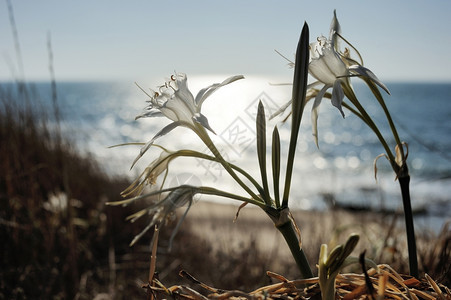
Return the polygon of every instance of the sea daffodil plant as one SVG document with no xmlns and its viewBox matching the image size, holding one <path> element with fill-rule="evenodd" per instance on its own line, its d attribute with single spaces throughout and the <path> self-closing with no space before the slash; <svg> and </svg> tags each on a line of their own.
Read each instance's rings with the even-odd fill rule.
<svg viewBox="0 0 451 300">
<path fill-rule="evenodd" d="M 143 144 L 139 154 L 133 162 L 132 168 L 151 146 L 159 147 L 163 150 L 160 156 L 152 162 L 132 185 L 123 192 L 123 196 L 132 198 L 108 204 L 115 205 L 125 205 L 137 200 L 153 197 L 158 199 L 150 206 L 132 215 L 129 219 L 134 220 L 147 214 L 153 215 L 149 225 L 131 242 L 134 243 L 148 230 L 156 224 L 161 226 L 174 209 L 185 203 L 191 203 L 195 194 L 204 194 L 220 196 L 259 206 L 271 219 L 284 237 L 304 278 L 314 277 L 301 245 L 299 231 L 290 212 L 288 205 L 296 146 L 302 115 L 306 100 L 309 54 L 308 25 L 304 24 L 296 52 L 296 64 L 293 82 L 292 121 L 292 129 L 286 164 L 285 186 L 282 193 L 279 192 L 279 180 L 281 168 L 281 154 L 280 139 L 277 128 L 273 129 L 272 152 L 273 196 L 269 187 L 266 163 L 266 125 L 265 114 L 263 104 L 259 104 L 256 121 L 256 133 L 258 161 L 261 177 L 261 183 L 242 168 L 225 160 L 209 136 L 209 132 L 214 133 L 206 118 L 201 112 L 201 106 L 204 100 L 219 88 L 243 78 L 241 75 L 231 77 L 220 83 L 211 85 L 203 89 L 194 98 L 187 85 L 187 75 L 180 73 L 176 73 L 155 91 L 148 92 L 143 90 L 149 98 L 147 108 L 136 118 L 164 116 L 173 122 L 161 129 L 148 143 Z M 241 195 L 216 188 L 205 186 L 194 186 L 186 185 L 164 188 L 163 184 L 158 190 L 146 193 L 144 187 L 149 184 L 154 184 L 159 175 L 167 172 L 170 162 L 181 156 L 195 157 L 215 162 L 221 165 L 235 181 L 239 184 L 247 195 Z M 211 154 L 206 154 L 187 149 L 172 151 L 154 144 L 155 140 L 173 130 L 178 126 L 183 126 L 192 130 L 210 150 Z M 241 179 L 247 178 L 246 183 Z"/>
<path fill-rule="evenodd" d="M 335 12 L 329 38 L 321 37 L 310 45 L 308 24 L 304 24 L 296 51 L 291 102 L 291 131 L 286 161 L 282 161 L 280 137 L 276 126 L 272 135 L 272 188 L 271 190 L 266 162 L 267 151 L 266 142 L 266 122 L 263 104 L 259 104 L 256 120 L 256 146 L 260 176 L 258 180 L 245 170 L 225 159 L 219 151 L 210 137 L 214 132 L 209 123 L 207 118 L 201 111 L 203 102 L 221 87 L 244 78 L 240 75 L 229 77 L 222 82 L 213 84 L 199 91 L 195 98 L 188 88 L 188 79 L 184 73 L 175 73 L 155 90 L 146 91 L 140 87 L 148 97 L 148 104 L 137 119 L 147 117 L 165 117 L 172 122 L 165 126 L 148 142 L 141 144 L 141 149 L 132 166 L 152 147 L 160 147 L 162 151 L 159 157 L 152 161 L 136 181 L 122 195 L 131 198 L 109 204 L 115 205 L 125 205 L 141 199 L 153 199 L 153 204 L 129 217 L 133 221 L 145 215 L 152 215 L 149 225 L 137 236 L 133 239 L 132 244 L 157 223 L 161 228 L 177 207 L 188 203 L 188 207 L 176 227 L 175 234 L 189 209 L 195 195 L 211 195 L 220 196 L 258 206 L 269 216 L 284 237 L 303 277 L 307 278 L 314 277 L 302 247 L 299 231 L 289 209 L 290 191 L 298 137 L 303 112 L 308 100 L 314 99 L 312 111 L 313 130 L 317 142 L 317 126 L 318 108 L 323 98 L 331 98 L 332 102 L 344 116 L 343 107 L 349 110 L 360 118 L 375 132 L 385 149 L 388 158 L 400 181 L 404 199 L 408 198 L 408 179 L 406 194 L 405 178 L 409 179 L 405 160 L 404 149 L 379 90 L 378 86 L 388 92 L 387 88 L 370 70 L 363 66 L 363 61 L 357 50 L 342 37 Z M 170 163 L 179 157 L 194 157 L 215 162 L 221 165 L 232 178 L 238 183 L 245 195 L 207 186 L 182 185 L 164 188 L 164 182 L 158 189 L 147 192 L 144 187 L 157 183 L 157 178 L 162 174 L 167 174 Z M 351 77 L 358 77 L 366 82 L 384 110 L 396 141 L 396 156 L 392 153 L 390 147 L 371 118 L 356 97 L 350 81 Z M 189 149 L 170 150 L 155 144 L 156 140 L 170 132 L 179 125 L 191 129 L 210 150 L 208 154 Z M 285 162 L 285 174 L 282 191 L 280 189 L 280 173 Z M 308 72 L 317 80 L 307 86 Z M 351 47 L 341 50 L 340 43 L 344 43 Z M 327 255 L 327 248 L 320 257 L 324 260 Z M 357 54 L 357 59 L 352 57 L 351 50 Z M 415 275 L 414 267 L 411 263 L 411 273 Z M 332 95 L 326 92 L 332 87 Z M 350 254 L 347 250 L 343 258 Z M 322 85 L 320 89 L 315 87 Z"/>
<path fill-rule="evenodd" d="M 310 44 L 310 54 L 309 73 L 317 80 L 308 85 L 308 100 L 314 99 L 311 116 L 312 122 L 312 129 L 315 142 L 318 147 L 318 129 L 317 125 L 319 112 L 319 106 L 323 98 L 330 98 L 333 105 L 345 116 L 342 108 L 344 107 L 360 118 L 375 133 L 386 153 L 377 157 L 375 161 L 375 174 L 377 173 L 376 162 L 378 158 L 383 156 L 387 158 L 400 184 L 405 217 L 408 245 L 410 274 L 418 278 L 418 268 L 413 220 L 409 187 L 410 177 L 407 164 L 407 144 L 401 141 L 392 118 L 378 87 L 390 94 L 389 90 L 377 77 L 373 72 L 364 66 L 362 57 L 357 49 L 342 36 L 335 10 L 331 24 L 329 38 L 318 37 L 316 41 Z M 366 83 L 382 108 L 386 117 L 396 144 L 392 149 L 371 117 L 362 105 L 355 94 L 350 80 L 355 77 L 359 78 Z M 332 93 L 326 93 L 332 87 Z M 280 110 L 275 114 L 280 114 L 284 110 Z M 341 44 L 348 45 L 341 49 Z M 322 85 L 320 89 L 316 87 Z"/>
</svg>

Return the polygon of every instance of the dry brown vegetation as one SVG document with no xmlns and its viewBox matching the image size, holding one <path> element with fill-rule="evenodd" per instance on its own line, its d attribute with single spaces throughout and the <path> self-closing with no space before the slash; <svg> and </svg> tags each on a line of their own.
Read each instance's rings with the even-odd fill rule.
<svg viewBox="0 0 451 300">
<path fill-rule="evenodd" d="M 275 228 L 271 221 L 259 208 L 247 207 L 241 210 L 237 221 L 233 222 L 238 206 L 199 202 L 192 207 L 186 221 L 188 236 L 183 233 L 178 234 L 177 239 L 182 247 L 190 247 L 194 235 L 200 245 L 208 245 L 207 253 L 217 258 L 211 266 L 211 274 L 198 267 L 206 264 L 201 262 L 197 265 L 188 265 L 180 258 L 181 267 L 202 282 L 211 286 L 224 289 L 237 289 L 249 291 L 269 282 L 270 278 L 262 275 L 268 270 L 280 274 L 289 279 L 299 279 L 300 275 L 283 238 Z M 341 210 L 323 212 L 319 211 L 294 211 L 293 215 L 301 231 L 303 247 L 315 273 L 320 245 L 326 243 L 331 248 L 338 244 L 345 242 L 349 234 L 355 232 L 361 236 L 359 244 L 354 252 L 355 257 L 366 249 L 366 257 L 372 259 L 378 264 L 388 264 L 400 274 L 408 274 L 407 253 L 407 244 L 403 227 L 394 225 L 401 216 L 385 215 L 369 212 L 352 212 Z M 450 224 L 446 224 L 441 233 L 437 235 L 424 231 L 418 234 L 420 269 L 423 277 L 426 272 L 439 282 L 449 286 L 451 276 L 451 231 Z M 239 281 L 227 287 L 227 279 L 232 273 L 242 271 L 239 275 L 246 279 L 240 285 Z M 170 268 L 175 275 L 179 270 L 172 264 L 157 261 L 157 265 L 167 274 Z M 160 276 L 161 281 L 170 284 L 180 283 L 180 279 L 167 280 L 164 276 Z M 346 270 L 360 272 L 360 265 Z M 228 267 L 230 262 L 236 263 L 235 269 Z"/>
</svg>

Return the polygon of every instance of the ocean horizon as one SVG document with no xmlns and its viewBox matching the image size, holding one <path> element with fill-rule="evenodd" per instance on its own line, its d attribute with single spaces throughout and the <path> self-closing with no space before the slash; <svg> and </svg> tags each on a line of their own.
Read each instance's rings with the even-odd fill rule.
<svg viewBox="0 0 451 300">
<path fill-rule="evenodd" d="M 319 148 L 315 145 L 311 132 L 310 115 L 311 103 L 307 104 L 304 114 L 299 135 L 291 194 L 290 205 L 291 209 L 322 210 L 328 209 L 331 201 L 347 207 L 393 212 L 403 211 L 399 187 L 394 174 L 386 159 L 382 157 L 377 162 L 377 181 L 374 172 L 374 159 L 384 151 L 373 132 L 358 118 L 345 110 L 345 118 L 325 99 L 321 105 L 318 122 Z M 146 105 L 146 95 L 132 82 L 56 82 L 56 97 L 60 118 L 59 125 L 65 138 L 69 139 L 79 151 L 93 156 L 107 173 L 113 176 L 136 177 L 154 159 L 159 156 L 159 149 L 152 149 L 142 157 L 137 165 L 130 171 L 131 164 L 139 151 L 139 146 L 134 145 L 109 148 L 113 146 L 126 143 L 148 142 L 168 121 L 162 118 L 134 120 Z M 417 226 L 432 229 L 437 232 L 445 222 L 451 220 L 451 155 L 448 151 L 451 147 L 451 83 L 411 82 L 387 82 L 391 95 L 381 91 L 399 132 L 401 139 L 408 144 L 408 164 L 411 176 L 411 193 L 413 209 L 421 213 L 414 218 Z M 204 103 L 203 110 L 216 134 L 211 137 L 226 159 L 243 168 L 260 181 L 255 148 L 255 118 L 257 105 L 260 100 L 265 106 L 267 116 L 271 115 L 290 99 L 291 87 L 277 84 L 283 81 L 268 81 L 262 77 L 250 77 L 221 88 Z M 220 166 L 196 159 L 182 158 L 171 163 L 166 184 L 188 183 L 212 186 L 245 195 Z M 357 95 L 390 144 L 394 147 L 388 124 L 377 101 L 366 86 L 354 79 L 353 84 Z M 188 148 L 208 153 L 208 150 L 188 128 L 178 128 L 156 142 L 172 150 Z M 53 115 L 52 91 L 50 82 L 25 83 L 32 93 L 32 106 L 47 112 L 51 126 L 56 124 Z M 290 122 L 280 123 L 286 114 L 267 121 L 268 166 L 272 166 L 270 159 L 272 128 L 277 125 L 280 132 L 283 151 L 288 149 Z M 188 85 L 194 95 L 202 88 L 224 79 L 229 76 L 195 76 L 188 78 Z M 0 84 L 2 91 L 16 93 L 16 83 L 4 82 Z M 155 88 L 164 81 L 138 82 L 143 88 Z M 286 156 L 282 152 L 282 166 Z M 267 175 L 271 178 L 270 167 Z"/>
</svg>

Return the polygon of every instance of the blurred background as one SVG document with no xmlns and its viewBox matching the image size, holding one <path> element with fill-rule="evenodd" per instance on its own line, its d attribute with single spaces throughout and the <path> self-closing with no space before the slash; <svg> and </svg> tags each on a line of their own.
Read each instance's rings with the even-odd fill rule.
<svg viewBox="0 0 451 300">
<path fill-rule="evenodd" d="M 120 200 L 119 194 L 159 153 L 153 149 L 130 171 L 131 164 L 140 146 L 108 147 L 129 142 L 147 142 L 165 124 L 163 119 L 134 119 L 145 106 L 146 97 L 136 86 L 155 89 L 175 72 L 187 73 L 190 90 L 195 95 L 201 88 L 241 73 L 245 79 L 221 88 L 202 107 L 217 135 L 212 137 L 228 159 L 258 177 L 255 143 L 255 115 L 258 101 L 263 101 L 268 117 L 290 99 L 291 87 L 278 84 L 292 81 L 292 70 L 275 50 L 292 60 L 303 23 L 308 22 L 311 41 L 322 35 L 327 36 L 335 8 L 342 28 L 342 35 L 359 50 L 365 63 L 389 88 L 391 95 L 383 94 L 402 138 L 409 146 L 408 160 L 411 176 L 411 191 L 417 231 L 431 247 L 424 250 L 424 257 L 444 250 L 437 236 L 449 238 L 449 230 L 442 231 L 451 217 L 451 157 L 448 152 L 451 146 L 451 61 L 447 57 L 451 42 L 449 18 L 451 2 L 439 1 L 431 5 L 423 1 L 398 2 L 380 1 L 371 6 L 359 1 L 313 3 L 305 1 L 260 2 L 256 1 L 217 3 L 206 1 L 176 1 L 169 4 L 155 1 L 79 1 L 75 3 L 64 1 L 5 1 L 0 7 L 0 79 L 2 132 L 2 178 L 0 182 L 0 199 L 2 203 L 1 233 L 6 242 L 2 247 L 1 296 L 8 298 L 29 298 L 35 285 L 41 296 L 58 295 L 64 298 L 102 296 L 119 299 L 122 295 L 141 295 L 137 278 L 146 279 L 148 236 L 139 247 L 129 248 L 128 244 L 146 223 L 130 224 L 123 220 L 136 208 L 106 208 L 105 201 Z M 385 237 L 391 229 L 381 226 L 393 222 L 403 233 L 402 208 L 398 185 L 386 159 L 378 160 L 378 181 L 374 179 L 374 160 L 383 150 L 373 133 L 348 111 L 344 120 L 337 110 L 325 101 L 322 105 L 319 120 L 319 149 L 315 145 L 311 134 L 310 113 L 311 105 L 307 105 L 300 132 L 291 204 L 293 211 L 323 213 L 330 217 L 339 209 L 359 214 L 370 212 Z M 201 220 L 194 213 L 178 243 L 191 246 L 181 255 L 164 253 L 159 263 L 168 281 L 175 280 L 181 262 L 173 257 L 186 257 L 186 265 L 198 266 L 195 260 L 210 252 L 216 263 L 231 255 L 242 258 L 261 246 L 247 226 L 230 228 L 230 239 L 244 233 L 244 245 L 221 252 L 212 245 L 218 225 L 210 219 L 211 236 L 198 230 Z M 168 183 L 175 184 L 184 180 L 242 193 L 219 167 L 196 160 L 181 160 L 171 165 Z M 368 88 L 354 78 L 353 83 L 357 95 L 385 134 L 390 134 L 384 116 Z M 187 129 L 180 128 L 158 141 L 171 149 L 190 148 L 208 152 Z M 257 266 L 256 282 L 246 282 L 238 276 L 223 284 L 251 288 L 266 281 L 261 276 L 271 265 L 266 253 L 260 261 L 248 263 Z M 281 123 L 281 117 L 268 120 L 268 128 L 279 126 L 283 150 L 288 148 L 290 123 Z M 311 255 L 315 261 L 320 244 L 331 239 L 329 234 L 311 242 Z M 390 261 L 400 260 L 404 242 L 391 242 L 390 247 L 396 250 Z M 196 203 L 238 204 L 218 199 L 201 197 Z M 316 221 L 312 220 L 300 227 L 313 235 Z M 434 269 L 443 260 L 423 264 L 423 271 Z M 289 256 L 281 272 L 296 275 L 290 268 Z M 324 231 L 334 232 L 340 224 L 331 224 Z M 216 284 L 214 275 L 207 272 L 205 278 Z M 364 222 L 369 217 L 358 217 L 355 223 Z M 231 262 L 229 273 L 238 273 Z M 436 273 L 442 276 L 447 273 L 439 268 Z"/>
</svg>

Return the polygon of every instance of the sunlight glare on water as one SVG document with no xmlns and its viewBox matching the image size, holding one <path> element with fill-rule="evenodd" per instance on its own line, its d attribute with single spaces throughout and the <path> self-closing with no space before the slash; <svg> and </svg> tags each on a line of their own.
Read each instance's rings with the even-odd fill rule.
<svg viewBox="0 0 451 300">
<path fill-rule="evenodd" d="M 315 144 L 312 136 L 310 115 L 311 103 L 306 104 L 298 139 L 291 192 L 290 206 L 294 209 L 325 209 L 325 196 L 333 195 L 338 202 L 380 208 L 383 198 L 385 207 L 395 210 L 402 207 L 399 195 L 399 185 L 386 159 L 382 157 L 377 163 L 378 177 L 376 182 L 374 171 L 374 159 L 384 151 L 374 134 L 355 116 L 345 109 L 345 119 L 326 99 L 321 105 L 318 123 L 319 149 Z M 103 169 L 112 175 L 129 176 L 132 180 L 161 153 L 158 148 L 150 149 L 131 171 L 129 167 L 139 152 L 140 145 L 131 145 L 112 148 L 108 146 L 126 143 L 146 143 L 170 121 L 165 118 L 150 118 L 134 119 L 146 105 L 147 96 L 132 82 L 109 83 L 87 82 L 83 83 L 67 82 L 58 84 L 63 133 L 76 143 L 78 149 L 90 153 L 99 160 Z M 402 137 L 409 145 L 409 164 L 411 176 L 412 203 L 414 208 L 426 207 L 431 210 L 445 212 L 437 208 L 448 205 L 451 192 L 451 159 L 446 151 L 450 145 L 448 120 L 451 113 L 450 97 L 451 84 L 391 84 L 389 88 L 393 94 L 385 99 Z M 287 78 L 268 78 L 249 76 L 219 89 L 204 102 L 202 112 L 207 118 L 216 135 L 210 133 L 211 138 L 226 159 L 244 169 L 260 182 L 260 178 L 255 141 L 255 118 L 259 99 L 264 103 L 267 118 L 290 99 L 291 85 L 270 85 L 290 81 L 291 72 L 287 72 Z M 247 196 L 242 188 L 237 186 L 221 166 L 196 159 L 177 159 L 171 163 L 167 182 L 180 182 L 179 178 L 197 178 L 195 182 Z M 188 128 L 179 127 L 156 141 L 170 150 L 192 149 L 210 154 L 208 149 Z M 267 159 L 268 177 L 271 182 L 271 137 L 274 126 L 278 125 L 281 141 L 281 189 L 283 184 L 291 122 L 280 123 L 290 109 L 284 115 L 267 121 Z M 360 100 L 380 127 L 383 134 L 390 137 L 390 130 L 368 87 L 356 84 L 355 89 Z M 237 74 L 194 76 L 188 75 L 188 85 L 194 96 L 201 89 Z M 164 81 L 164 76 L 156 79 L 138 81 L 139 85 L 145 89 L 157 89 Z M 46 95 L 49 89 L 46 83 L 36 85 Z M 428 104 L 418 108 L 426 99 Z"/>
</svg>

